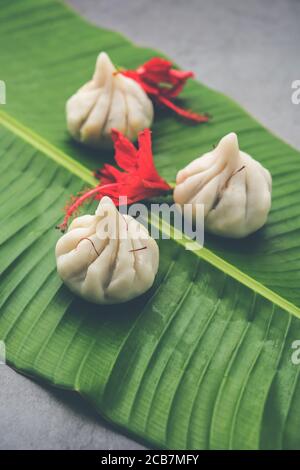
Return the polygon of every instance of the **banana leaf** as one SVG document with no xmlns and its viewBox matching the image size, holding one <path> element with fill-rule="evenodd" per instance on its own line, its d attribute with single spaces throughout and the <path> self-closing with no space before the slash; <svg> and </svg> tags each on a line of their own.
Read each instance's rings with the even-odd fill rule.
<svg viewBox="0 0 300 470">
<path fill-rule="evenodd" d="M 155 284 L 148 293 L 122 306 L 96 306 L 76 298 L 62 284 L 56 272 L 54 247 L 59 235 L 53 228 L 61 219 L 63 206 L 70 195 L 95 182 L 89 171 L 112 159 L 112 153 L 92 151 L 73 143 L 66 130 L 64 108 L 66 99 L 91 76 L 97 54 L 102 50 L 108 51 L 114 62 L 127 68 L 133 68 L 159 53 L 151 49 L 139 48 L 117 33 L 90 25 L 62 3 L 51 0 L 1 0 L 0 18 L 1 78 L 7 85 L 7 104 L 0 107 L 0 339 L 6 342 L 8 364 L 25 374 L 41 378 L 50 384 L 77 392 L 87 399 L 104 418 L 128 433 L 153 446 L 172 449 L 300 449 L 300 394 L 299 367 L 291 361 L 293 341 L 300 339 L 300 214 L 299 197 L 300 165 L 299 153 L 266 130 L 233 101 L 195 81 L 188 84 L 182 96 L 184 106 L 195 111 L 208 111 L 213 117 L 207 125 L 195 126 L 182 121 L 169 112 L 157 111 L 153 132 L 155 162 L 160 174 L 170 182 L 174 181 L 176 172 L 196 156 L 206 151 L 230 130 L 238 133 L 241 148 L 251 154 L 271 171 L 273 178 L 273 205 L 267 225 L 254 235 L 237 242 L 206 235 L 205 248 L 190 252 L 185 249 L 186 240 L 160 240 L 160 268 Z"/>
</svg>

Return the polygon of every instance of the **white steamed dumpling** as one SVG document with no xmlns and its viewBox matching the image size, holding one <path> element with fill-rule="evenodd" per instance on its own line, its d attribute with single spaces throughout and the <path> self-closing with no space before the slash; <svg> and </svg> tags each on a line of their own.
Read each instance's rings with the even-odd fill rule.
<svg viewBox="0 0 300 470">
<path fill-rule="evenodd" d="M 212 233 L 226 237 L 239 238 L 245 237 L 259 229 L 265 224 L 271 205 L 272 178 L 268 170 L 246 153 L 240 151 L 236 133 L 230 133 L 221 139 L 216 148 L 193 161 L 177 174 L 174 196 L 175 202 L 181 205 L 192 203 L 192 213 L 195 218 L 197 210 L 197 204 L 202 204 L 204 208 L 204 223 L 205 229 Z"/>
<path fill-rule="evenodd" d="M 110 198 L 103 196 L 94 215 L 84 215 L 73 220 L 67 232 L 58 241 L 56 247 L 56 258 L 58 274 L 71 291 L 89 301 L 99 304 L 109 304 L 125 302 L 144 293 L 152 286 L 158 269 L 159 261 L 159 250 L 156 241 L 150 237 L 147 229 L 131 216 L 120 214 Z"/>
<path fill-rule="evenodd" d="M 83 86 L 67 101 L 66 108 L 67 124 L 69 132 L 76 140 L 93 147 L 106 147 L 112 145 L 111 136 L 111 130 L 115 128 L 131 140 L 135 140 L 139 132 L 147 128 L 151 127 L 153 119 L 153 106 L 151 101 L 138 83 L 132 79 L 119 74 L 106 53 L 102 51 L 98 57 L 93 78 Z"/>
</svg>

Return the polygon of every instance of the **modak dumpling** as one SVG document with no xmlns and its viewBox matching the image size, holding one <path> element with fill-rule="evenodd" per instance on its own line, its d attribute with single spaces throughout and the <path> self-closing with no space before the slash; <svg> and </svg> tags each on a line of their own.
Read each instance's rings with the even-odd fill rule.
<svg viewBox="0 0 300 470">
<path fill-rule="evenodd" d="M 111 130 L 115 128 L 131 140 L 135 140 L 140 131 L 151 126 L 153 119 L 153 105 L 147 95 L 138 83 L 132 79 L 118 73 L 107 54 L 101 51 L 97 59 L 95 71 L 92 79 L 83 86 L 67 101 L 66 108 L 67 124 L 69 132 L 76 140 L 93 147 L 107 147 L 112 145 Z"/>
<path fill-rule="evenodd" d="M 158 269 L 159 261 L 159 250 L 156 242 L 149 234 L 146 228 L 129 215 L 120 214 L 110 198 L 103 196 L 94 215 L 84 215 L 73 220 L 67 232 L 58 241 L 56 247 L 56 259 L 58 273 L 70 290 L 87 300 L 99 304 L 109 304 L 125 302 L 144 293 L 152 286 Z"/>
<path fill-rule="evenodd" d="M 249 155 L 240 150 L 236 133 L 230 133 L 221 139 L 216 148 L 193 161 L 177 174 L 174 196 L 175 202 L 181 205 L 192 203 L 192 212 L 194 217 L 197 210 L 197 204 L 202 204 L 204 208 L 204 226 L 209 232 L 226 237 L 239 238 L 245 237 L 260 228 L 265 224 L 271 205 L 272 178 L 269 172 L 258 162 Z"/>
</svg>

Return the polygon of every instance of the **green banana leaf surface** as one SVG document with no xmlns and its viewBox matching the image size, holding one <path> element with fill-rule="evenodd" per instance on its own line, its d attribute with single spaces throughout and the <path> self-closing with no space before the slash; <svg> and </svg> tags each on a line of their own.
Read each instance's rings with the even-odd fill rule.
<svg viewBox="0 0 300 470">
<path fill-rule="evenodd" d="M 150 49 L 138 48 L 119 34 L 90 25 L 62 3 L 52 0 L 0 0 L 0 77 L 7 85 L 7 104 L 0 107 L 0 338 L 6 343 L 8 363 L 22 373 L 43 379 L 51 384 L 81 393 L 105 419 L 151 446 L 173 449 L 300 449 L 300 367 L 292 362 L 292 343 L 300 338 L 300 154 L 260 125 L 233 101 L 195 81 L 188 82 L 181 99 L 184 107 L 213 115 L 210 122 L 203 125 L 192 125 L 163 110 L 157 110 L 153 131 L 153 150 L 158 171 L 169 182 L 174 182 L 177 171 L 193 159 L 211 148 L 222 136 L 231 131 L 237 132 L 241 148 L 252 155 L 271 171 L 273 179 L 273 203 L 268 222 L 262 230 L 243 240 L 232 241 L 206 235 L 204 248 L 192 252 L 185 249 L 186 240 L 160 240 L 160 268 L 154 286 L 144 295 L 124 305 L 96 306 L 74 297 L 62 283 L 56 272 L 54 248 L 60 234 L 53 228 L 62 218 L 62 210 L 70 195 L 95 183 L 90 170 L 112 161 L 113 153 L 89 150 L 73 142 L 65 127 L 65 102 L 92 74 L 96 57 L 101 50 L 106 50 L 114 62 L 127 68 L 134 68 L 159 53 Z"/>
</svg>

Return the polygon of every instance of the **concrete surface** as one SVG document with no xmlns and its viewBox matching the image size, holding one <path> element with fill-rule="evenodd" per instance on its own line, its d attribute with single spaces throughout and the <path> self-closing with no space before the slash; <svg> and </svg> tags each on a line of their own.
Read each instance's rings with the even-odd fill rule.
<svg viewBox="0 0 300 470">
<path fill-rule="evenodd" d="M 236 99 L 265 125 L 296 147 L 300 148 L 300 106 L 291 103 L 291 83 L 300 77 L 300 0 L 101 0 L 67 0 L 71 5 L 96 24 L 122 32 L 136 42 L 162 50 L 184 68 L 192 69 L 202 81 Z M 69 394 L 42 386 L 19 375 L 0 364 L 0 449 L 135 449 L 142 448 L 139 444 L 118 434 L 103 423 L 81 399 Z"/>
<path fill-rule="evenodd" d="M 110 450 L 129 449 L 144 449 L 141 445 L 119 434 L 110 428 L 81 397 L 65 391 L 47 387 L 18 374 L 7 366 L 0 364 L 0 449 L 42 449 L 63 449 L 67 450 L 102 449 Z"/>
</svg>

